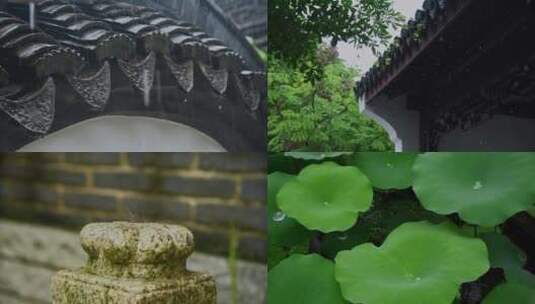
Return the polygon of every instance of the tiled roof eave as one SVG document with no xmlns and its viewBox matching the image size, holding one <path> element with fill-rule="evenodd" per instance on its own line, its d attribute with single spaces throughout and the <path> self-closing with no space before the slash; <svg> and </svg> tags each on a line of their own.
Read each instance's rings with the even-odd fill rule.
<svg viewBox="0 0 535 304">
<path fill-rule="evenodd" d="M 0 125 L 5 133 L 0 139 L 0 150 L 14 151 L 35 138 L 44 136 L 85 119 L 117 112 L 159 117 L 192 126 L 215 138 L 229 151 L 241 149 L 265 150 L 266 74 L 262 71 L 249 70 L 238 53 L 227 47 L 225 42 L 214 39 L 196 27 L 178 18 L 168 17 L 161 11 L 120 1 L 102 0 L 74 4 L 68 0 L 43 0 L 36 3 L 36 26 L 32 28 L 27 20 L 27 6 L 12 3 L 0 8 L 0 116 Z M 122 17 L 129 17 L 132 22 L 120 23 Z M 158 94 L 152 89 L 156 83 L 161 89 Z M 164 96 L 161 100 L 154 98 L 154 94 Z M 169 31 L 165 31 L 168 26 L 175 26 Z"/>
<path fill-rule="evenodd" d="M 386 88 L 393 81 L 400 76 L 403 72 L 428 46 L 432 44 L 449 25 L 473 0 L 426 0 L 422 10 L 418 10 L 415 17 L 411 19 L 387 50 L 382 54 L 374 65 L 368 70 L 357 84 L 356 89 L 357 94 L 366 97 L 366 100 L 371 100 Z"/>
</svg>

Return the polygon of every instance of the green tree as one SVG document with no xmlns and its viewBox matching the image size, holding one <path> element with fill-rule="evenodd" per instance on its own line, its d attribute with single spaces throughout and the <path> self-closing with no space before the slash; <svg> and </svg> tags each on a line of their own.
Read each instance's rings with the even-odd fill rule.
<svg viewBox="0 0 535 304">
<path fill-rule="evenodd" d="M 283 59 L 292 66 L 297 66 L 306 71 L 310 79 L 317 79 L 321 77 L 321 67 L 314 59 L 317 50 L 323 38 L 330 38 L 332 47 L 337 45 L 338 41 L 342 41 L 370 47 L 374 49 L 387 43 L 391 37 L 390 30 L 399 27 L 403 20 L 403 16 L 392 8 L 392 0 L 269 0 L 269 44 L 270 54 Z"/>
<path fill-rule="evenodd" d="M 394 149 L 386 132 L 373 121 L 360 114 L 353 90 L 354 80 L 357 75 L 357 71 L 347 67 L 338 58 L 333 48 L 322 47 L 315 58 L 325 69 L 324 77 L 313 83 L 308 81 L 305 73 L 281 60 L 271 57 L 269 61 L 269 71 L 268 81 L 269 95 L 268 99 L 270 111 L 268 121 L 269 150 L 274 152 L 295 150 L 312 151 L 386 151 Z"/>
</svg>

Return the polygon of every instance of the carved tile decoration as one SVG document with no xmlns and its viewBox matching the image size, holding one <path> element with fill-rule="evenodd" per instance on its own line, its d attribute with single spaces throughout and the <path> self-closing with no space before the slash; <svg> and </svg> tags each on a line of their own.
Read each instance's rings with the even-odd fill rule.
<svg viewBox="0 0 535 304">
<path fill-rule="evenodd" d="M 12 100 L 4 97 L 0 97 L 0 108 L 11 117 L 27 129 L 33 132 L 45 134 L 49 131 L 54 119 L 55 109 L 55 85 L 52 78 L 48 78 L 43 87 L 36 92 L 25 96 L 16 100 Z"/>
<path fill-rule="evenodd" d="M 108 62 L 105 62 L 100 70 L 93 75 L 88 77 L 67 76 L 69 82 L 78 94 L 80 94 L 89 105 L 94 108 L 100 110 L 106 106 L 111 94 L 111 70 Z"/>
<path fill-rule="evenodd" d="M 213 111 L 228 115 L 232 122 L 223 126 L 225 132 L 215 132 L 216 139 L 228 147 L 250 147 L 256 150 L 265 150 L 263 119 L 258 119 L 256 124 L 251 123 L 251 131 L 256 136 L 246 136 L 234 127 L 240 123 L 233 120 L 257 118 L 259 110 L 264 110 L 266 87 L 259 80 L 257 73 L 240 73 L 247 67 L 240 55 L 224 45 L 226 41 L 219 41 L 177 16 L 168 15 L 163 8 L 150 1 L 102 0 L 35 0 L 39 26 L 31 30 L 24 15 L 28 7 L 15 0 L 9 5 L 1 5 L 0 14 L 3 18 L 0 24 L 0 31 L 6 32 L 0 45 L 0 57 L 8 61 L 5 67 L 0 67 L 0 117 L 0 122 L 5 124 L 2 149 L 13 150 L 35 139 L 36 134 L 12 141 L 20 132 L 47 134 L 57 125 L 56 117 L 65 123 L 65 127 L 99 111 L 105 111 L 111 102 L 111 94 L 117 85 L 123 89 L 124 83 L 115 83 L 111 78 L 120 77 L 130 91 L 134 90 L 137 97 L 133 108 L 124 103 L 117 103 L 117 111 L 131 111 L 140 115 L 152 116 L 153 111 L 158 111 L 164 119 L 188 122 L 188 117 L 176 115 L 172 108 L 162 106 L 160 102 L 169 92 L 152 90 L 162 80 L 180 94 L 192 95 L 178 102 L 188 103 L 195 110 L 196 105 L 191 104 L 192 97 L 206 93 L 214 98 L 211 111 L 200 111 L 198 117 L 203 123 L 210 124 L 209 117 Z M 160 64 L 167 65 L 174 78 L 165 77 L 159 80 Z M 63 94 L 59 89 L 62 78 L 72 90 Z M 82 101 L 75 113 L 67 109 L 74 106 L 72 98 Z M 244 103 L 238 107 L 230 106 L 229 102 Z M 188 7 L 187 12 L 195 13 L 198 8 Z M 117 62 L 118 70 L 114 70 L 113 62 Z M 66 107 L 61 112 L 59 107 Z"/>
<path fill-rule="evenodd" d="M 137 63 L 132 63 L 122 60 L 118 60 L 119 66 L 123 72 L 129 79 L 133 84 L 133 85 L 147 95 L 150 94 L 153 85 L 155 73 L 156 57 L 155 53 L 151 52 L 145 59 Z"/>
<path fill-rule="evenodd" d="M 200 63 L 201 70 L 205 76 L 209 81 L 212 87 L 221 95 L 225 93 L 228 87 L 229 72 L 225 69 L 217 70 L 207 65 Z"/>
<path fill-rule="evenodd" d="M 194 61 L 190 60 L 183 63 L 175 63 L 170 57 L 166 56 L 165 57 L 170 70 L 181 88 L 188 93 L 193 89 L 194 85 Z"/>
<path fill-rule="evenodd" d="M 239 75 L 235 75 L 236 81 L 242 98 L 251 111 L 257 111 L 259 107 L 261 100 L 261 93 L 259 89 L 254 86 L 254 79 L 253 81 L 254 74 L 251 72 L 243 72 L 240 77 Z"/>
</svg>

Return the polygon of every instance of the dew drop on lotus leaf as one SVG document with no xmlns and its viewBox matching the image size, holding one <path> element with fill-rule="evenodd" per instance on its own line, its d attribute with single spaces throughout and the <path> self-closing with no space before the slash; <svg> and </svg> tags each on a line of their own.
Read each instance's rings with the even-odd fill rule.
<svg viewBox="0 0 535 304">
<path fill-rule="evenodd" d="M 356 222 L 360 213 L 368 210 L 371 206 L 373 198 L 373 191 L 370 181 L 358 168 L 351 166 L 341 166 L 332 162 L 310 165 L 303 169 L 295 179 L 284 184 L 278 194 L 276 199 L 279 208 L 288 216 L 295 219 L 301 224 L 310 230 L 316 230 L 326 233 L 338 231 L 344 231 L 352 227 Z M 325 212 L 327 207 L 330 212 Z"/>
<path fill-rule="evenodd" d="M 340 234 L 338 237 L 339 240 L 344 241 L 348 239 L 348 235 L 346 234 Z"/>
<path fill-rule="evenodd" d="M 479 181 L 476 181 L 473 187 L 474 190 L 479 190 L 483 188 L 483 184 Z"/>
<path fill-rule="evenodd" d="M 282 212 L 281 211 L 277 211 L 273 216 L 273 221 L 277 222 L 281 222 L 285 220 L 286 219 L 286 215 Z"/>
<path fill-rule="evenodd" d="M 501 224 L 517 213 L 529 209 L 535 200 L 535 188 L 532 183 L 535 178 L 535 154 L 531 153 L 427 153 L 418 156 L 413 166 L 413 190 L 425 208 L 436 213 L 444 215 L 458 213 L 461 219 L 468 223 L 486 227 L 492 227 Z"/>
</svg>

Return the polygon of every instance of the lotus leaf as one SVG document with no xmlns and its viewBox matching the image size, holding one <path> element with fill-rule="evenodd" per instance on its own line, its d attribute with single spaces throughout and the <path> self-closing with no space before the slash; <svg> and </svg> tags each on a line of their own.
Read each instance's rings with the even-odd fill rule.
<svg viewBox="0 0 535 304">
<path fill-rule="evenodd" d="M 504 269 L 507 281 L 514 280 L 523 280 L 523 273 L 527 273 L 523 269 L 524 265 L 526 262 L 526 255 L 507 238 L 501 234 L 493 232 L 494 233 L 484 233 L 481 237 L 487 245 L 489 252 L 489 259 L 492 267 L 498 267 Z"/>
<path fill-rule="evenodd" d="M 404 189 L 409 188 L 412 184 L 412 166 L 418 154 L 412 153 L 374 153 L 365 152 L 356 154 L 352 164 L 356 165 L 363 173 L 365 173 L 372 183 L 374 187 L 385 190 L 390 189 Z"/>
<path fill-rule="evenodd" d="M 330 162 L 310 165 L 301 171 L 295 180 L 290 181 L 284 185 L 277 195 L 277 204 L 285 214 L 295 219 L 310 230 L 318 230 L 325 233 L 346 230 L 353 226 L 357 220 L 359 212 L 369 210 L 373 197 L 373 191 L 370 180 L 356 168 L 351 166 L 341 166 Z"/>
<path fill-rule="evenodd" d="M 481 238 L 486 242 L 489 252 L 489 258 L 492 266 L 502 268 L 504 271 L 507 282 L 495 288 L 485 299 L 484 303 L 535 303 L 535 276 L 523 268 L 526 261 L 526 255 L 512 243 L 509 239 L 502 235 L 497 233 L 484 233 Z M 528 298 L 532 301 L 525 302 Z"/>
<path fill-rule="evenodd" d="M 445 215 L 454 213 L 458 213 L 461 219 L 469 223 L 489 227 L 499 225 L 513 215 L 530 207 L 535 199 L 535 189 L 533 185 L 535 178 L 535 154 L 526 153 L 426 153 L 426 154 L 418 156 L 413 168 L 414 174 L 413 189 L 425 208 L 434 212 Z"/>
<path fill-rule="evenodd" d="M 268 303 L 273 304 L 342 304 L 347 303 L 342 297 L 339 286 L 334 278 L 334 266 L 333 262 L 315 254 L 309 255 L 294 254 L 281 262 L 269 272 L 268 279 Z"/>
<path fill-rule="evenodd" d="M 459 232 L 456 227 L 448 223 L 436 225 L 425 222 L 404 223 L 389 235 L 380 248 L 368 243 L 356 247 L 352 250 L 340 252 L 335 259 L 335 277 L 340 284 L 344 298 L 353 303 L 380 304 L 396 304 L 400 303 L 423 304 L 451 304 L 454 300 L 462 283 L 475 280 L 489 269 L 489 265 L 487 249 L 483 241 L 468 237 Z"/>
<path fill-rule="evenodd" d="M 290 247 L 295 245 L 307 238 L 313 233 L 309 231 L 295 220 L 289 217 L 279 209 L 276 203 L 276 198 L 277 194 L 284 184 L 296 178 L 295 176 L 277 172 L 268 175 L 268 217 L 269 239 L 270 245 Z"/>
</svg>

